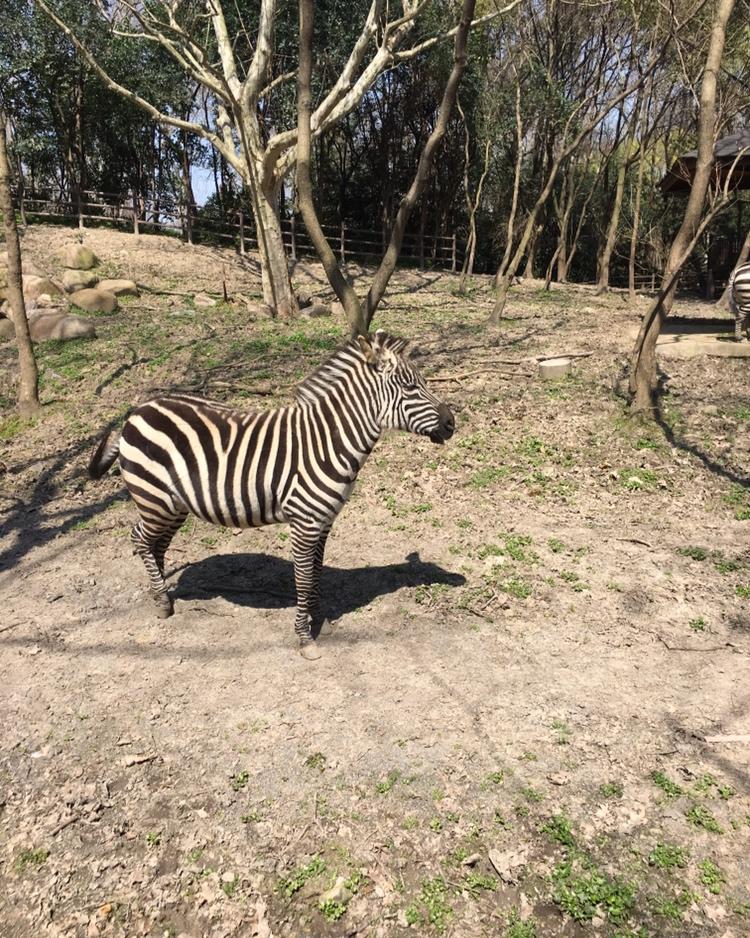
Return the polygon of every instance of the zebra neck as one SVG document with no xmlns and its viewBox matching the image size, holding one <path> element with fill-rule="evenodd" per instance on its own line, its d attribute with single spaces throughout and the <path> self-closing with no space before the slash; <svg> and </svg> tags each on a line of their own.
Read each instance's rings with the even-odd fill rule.
<svg viewBox="0 0 750 938">
<path fill-rule="evenodd" d="M 365 408 L 363 400 L 353 400 L 344 395 L 322 395 L 316 401 L 297 404 L 304 415 L 303 419 L 312 433 L 324 443 L 324 447 L 339 464 L 347 467 L 353 478 L 367 459 L 382 433 L 379 415 L 375 413 L 375 406 Z"/>
</svg>

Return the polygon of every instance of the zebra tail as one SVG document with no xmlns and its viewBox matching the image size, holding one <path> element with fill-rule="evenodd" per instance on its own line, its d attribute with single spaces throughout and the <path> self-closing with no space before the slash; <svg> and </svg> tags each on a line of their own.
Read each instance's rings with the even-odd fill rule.
<svg viewBox="0 0 750 938">
<path fill-rule="evenodd" d="M 115 434 L 108 432 L 100 441 L 88 465 L 88 474 L 93 479 L 98 479 L 102 478 L 112 465 L 119 454 L 120 437 L 119 433 Z"/>
</svg>

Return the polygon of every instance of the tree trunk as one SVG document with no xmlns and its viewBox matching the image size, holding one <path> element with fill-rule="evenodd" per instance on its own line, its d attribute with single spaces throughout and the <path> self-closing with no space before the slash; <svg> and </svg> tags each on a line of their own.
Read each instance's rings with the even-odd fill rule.
<svg viewBox="0 0 750 938">
<path fill-rule="evenodd" d="M 261 259 L 262 285 L 264 302 L 274 311 L 276 316 L 282 319 L 291 319 L 298 315 L 299 309 L 291 283 L 278 210 L 278 188 L 272 183 L 258 186 L 257 199 L 257 206 L 252 202 L 256 219 L 259 252 Z"/>
<path fill-rule="evenodd" d="M 601 295 L 609 289 L 610 266 L 617 238 L 621 210 L 623 201 L 628 164 L 628 160 L 624 159 L 618 169 L 614 199 L 607 228 L 607 233 L 599 264 L 599 275 L 594 295 Z"/>
<path fill-rule="evenodd" d="M 6 116 L 0 109 L 0 210 L 3 214 L 8 258 L 8 298 L 17 341 L 19 362 L 19 382 L 17 406 L 20 413 L 24 415 L 31 414 L 39 408 L 38 387 L 38 373 L 30 335 L 23 294 L 22 269 L 20 246 L 11 191 L 11 178 L 6 141 Z"/>
<path fill-rule="evenodd" d="M 690 247 L 701 227 L 701 216 L 714 166 L 714 146 L 716 130 L 716 110 L 717 76 L 722 61 L 727 24 L 736 0 L 718 0 L 699 97 L 698 136 L 697 157 L 694 176 L 682 224 L 673 241 L 664 273 L 661 292 L 644 319 L 632 354 L 630 380 L 630 390 L 633 397 L 632 407 L 636 411 L 651 410 L 654 405 L 654 392 L 657 385 L 656 344 L 664 322 L 672 307 L 678 272 L 688 256 Z"/>
<path fill-rule="evenodd" d="M 632 302 L 635 298 L 636 291 L 635 278 L 635 270 L 637 247 L 640 225 L 642 193 L 643 193 L 643 181 L 645 166 L 645 154 L 642 152 L 639 164 L 635 196 L 630 244 L 628 281 L 629 297 Z"/>
</svg>

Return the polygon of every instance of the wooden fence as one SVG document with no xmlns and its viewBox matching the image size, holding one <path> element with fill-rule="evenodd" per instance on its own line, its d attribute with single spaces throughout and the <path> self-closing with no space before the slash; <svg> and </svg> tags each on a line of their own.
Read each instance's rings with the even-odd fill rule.
<svg viewBox="0 0 750 938">
<path fill-rule="evenodd" d="M 103 225 L 132 229 L 133 233 L 156 232 L 178 235 L 188 243 L 215 242 L 232 244 L 241 255 L 258 247 L 253 220 L 241 210 L 227 214 L 222 218 L 213 218 L 191 206 L 168 198 L 143 200 L 133 195 L 84 191 L 74 201 L 58 193 L 48 192 L 23 192 L 16 195 L 22 223 L 26 224 L 29 219 L 51 219 L 76 223 L 82 231 L 87 226 Z M 457 271 L 463 263 L 464 243 L 458 240 L 456 234 L 449 236 L 408 233 L 404 238 L 399 260 L 410 262 L 421 268 L 430 267 Z M 382 256 L 387 246 L 387 233 L 381 230 L 350 228 L 342 222 L 339 226 L 323 225 L 323 231 L 342 262 L 349 260 L 368 261 Z M 313 256 L 315 252 L 303 224 L 294 216 L 281 222 L 283 240 L 290 257 L 295 260 L 300 256 Z"/>
</svg>

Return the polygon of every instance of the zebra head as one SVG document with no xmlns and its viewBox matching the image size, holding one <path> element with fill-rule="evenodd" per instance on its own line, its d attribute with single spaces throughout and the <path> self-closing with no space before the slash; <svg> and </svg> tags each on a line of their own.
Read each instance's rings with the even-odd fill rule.
<svg viewBox="0 0 750 938">
<path fill-rule="evenodd" d="M 357 341 L 372 374 L 376 377 L 381 393 L 382 408 L 381 427 L 398 429 L 429 437 L 432 442 L 442 444 L 453 435 L 455 424 L 453 413 L 448 406 L 431 393 L 419 371 L 404 355 L 409 341 L 388 335 L 379 329 L 371 338 L 358 336 Z"/>
</svg>

